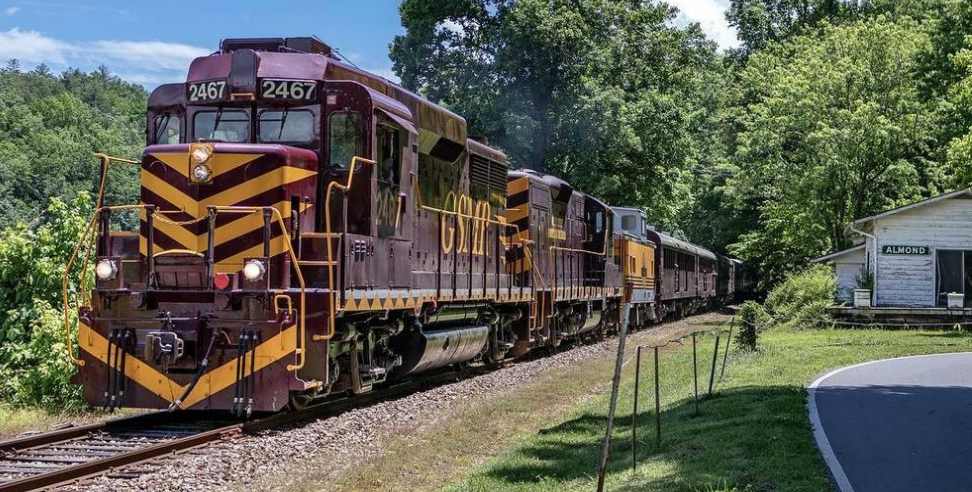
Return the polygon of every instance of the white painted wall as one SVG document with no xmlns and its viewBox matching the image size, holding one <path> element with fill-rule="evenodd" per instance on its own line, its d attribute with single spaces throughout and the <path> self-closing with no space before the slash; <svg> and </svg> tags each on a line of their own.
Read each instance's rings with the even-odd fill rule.
<svg viewBox="0 0 972 492">
<path fill-rule="evenodd" d="M 865 253 L 863 249 L 858 251 L 850 252 L 834 260 L 837 288 L 836 296 L 838 301 L 853 302 L 853 291 L 858 288 L 858 278 L 864 269 Z"/>
<path fill-rule="evenodd" d="M 919 207 L 876 220 L 873 229 L 877 242 L 876 249 L 868 242 L 868 249 L 876 260 L 876 306 L 908 306 L 931 307 L 936 305 L 936 290 L 935 253 L 937 249 L 955 249 L 972 250 L 972 199 L 964 198 L 953 198 Z M 931 251 L 927 256 L 881 255 L 880 250 L 885 245 L 902 245 L 929 246 Z"/>
</svg>

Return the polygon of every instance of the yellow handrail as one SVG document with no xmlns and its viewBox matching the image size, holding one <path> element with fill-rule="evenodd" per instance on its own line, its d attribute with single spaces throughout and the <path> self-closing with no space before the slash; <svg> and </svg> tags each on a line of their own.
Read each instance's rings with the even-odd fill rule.
<svg viewBox="0 0 972 492">
<path fill-rule="evenodd" d="M 305 296 L 306 285 L 298 260 L 293 248 L 291 239 L 286 229 L 281 213 L 274 207 L 252 207 L 230 206 L 209 206 L 208 208 L 218 213 L 222 212 L 231 213 L 252 213 L 261 212 L 269 209 L 275 217 L 280 227 L 291 261 L 292 267 L 296 271 L 300 287 L 300 306 L 299 313 L 300 319 L 298 327 L 298 338 L 301 342 L 300 347 L 294 349 L 298 358 L 298 363 L 294 365 L 288 364 L 287 370 L 295 372 L 304 367 L 306 358 L 306 322 L 305 311 L 306 307 Z"/>
<path fill-rule="evenodd" d="M 354 155 L 349 166 L 347 184 L 342 184 L 336 181 L 329 182 L 326 190 L 324 207 L 325 219 L 325 238 L 327 255 L 328 277 L 328 295 L 329 301 L 328 324 L 328 332 L 324 335 L 317 335 L 313 336 L 313 341 L 326 341 L 332 339 L 336 331 L 336 308 L 334 282 L 334 266 L 333 249 L 331 241 L 332 236 L 330 207 L 331 201 L 331 195 L 334 189 L 339 189 L 346 193 L 350 191 L 355 168 L 358 162 L 376 165 L 375 161 Z M 328 367 L 326 361 L 324 367 Z"/>
<path fill-rule="evenodd" d="M 84 365 L 84 361 L 75 356 L 73 352 L 73 345 L 70 334 L 70 324 L 69 313 L 70 309 L 69 294 L 70 272 L 83 246 L 87 245 L 90 249 L 90 238 L 93 233 L 98 218 L 102 210 L 113 208 L 103 206 L 103 202 L 108 172 L 111 163 L 116 162 L 130 164 L 141 164 L 138 161 L 110 156 L 103 153 L 94 154 L 101 162 L 101 173 L 96 201 L 96 208 L 86 228 L 76 244 L 66 265 L 62 277 L 62 287 L 65 342 L 65 349 L 71 362 L 80 367 Z M 84 290 L 85 279 L 89 254 L 85 254 L 82 266 L 82 276 L 79 282 L 79 286 L 83 299 L 87 294 Z"/>
</svg>

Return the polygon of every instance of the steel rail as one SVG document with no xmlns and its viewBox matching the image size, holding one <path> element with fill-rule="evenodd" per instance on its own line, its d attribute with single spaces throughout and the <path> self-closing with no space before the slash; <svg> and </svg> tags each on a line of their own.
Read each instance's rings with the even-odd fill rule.
<svg viewBox="0 0 972 492">
<path fill-rule="evenodd" d="M 419 378 L 385 386 L 383 390 L 361 395 L 328 400 L 297 411 L 281 412 L 250 421 L 243 421 L 198 432 L 191 435 L 145 446 L 129 451 L 60 468 L 15 480 L 0 483 L 0 492 L 27 491 L 47 488 L 92 478 L 120 468 L 144 463 L 175 452 L 182 452 L 227 438 L 281 427 L 330 415 L 335 415 L 358 408 L 401 397 L 457 379 L 461 373 L 455 370 L 444 370 Z M 171 424 L 195 417 L 194 412 L 175 412 L 161 411 L 136 416 L 110 420 L 104 422 L 68 428 L 0 442 L 0 459 L 25 451 L 41 449 L 74 440 L 96 432 L 123 429 L 135 432 L 150 430 L 152 425 Z M 203 416 L 211 416 L 213 413 L 197 412 Z M 480 371 L 472 371 L 470 375 L 477 375 Z"/>
</svg>

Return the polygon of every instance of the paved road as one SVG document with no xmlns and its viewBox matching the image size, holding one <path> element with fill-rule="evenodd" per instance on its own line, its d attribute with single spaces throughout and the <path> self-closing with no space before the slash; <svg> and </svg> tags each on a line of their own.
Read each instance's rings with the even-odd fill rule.
<svg viewBox="0 0 972 492">
<path fill-rule="evenodd" d="M 842 492 L 899 491 L 972 491 L 972 352 L 883 360 L 840 369 L 822 377 L 811 385 L 810 412 L 817 442 L 839 487 Z"/>
</svg>

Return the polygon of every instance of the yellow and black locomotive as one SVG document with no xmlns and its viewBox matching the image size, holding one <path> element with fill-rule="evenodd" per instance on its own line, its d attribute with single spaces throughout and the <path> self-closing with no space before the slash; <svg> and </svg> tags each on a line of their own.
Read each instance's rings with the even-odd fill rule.
<svg viewBox="0 0 972 492">
<path fill-rule="evenodd" d="M 316 38 L 225 39 L 216 53 L 192 61 L 186 83 L 161 85 L 149 97 L 146 146 L 140 162 L 141 201 L 134 205 L 101 204 L 78 254 L 94 248 L 95 288 L 79 312 L 78 353 L 72 353 L 89 404 L 149 408 L 220 409 L 243 414 L 299 406 L 330 394 L 368 392 L 387 381 L 455 364 L 498 363 L 573 338 L 602 336 L 617 327 L 629 305 L 633 323 L 644 324 L 664 315 L 655 297 L 660 241 L 628 230 L 610 207 L 557 178 L 528 171 L 509 171 L 505 154 L 467 137 L 466 120 L 389 82 L 343 62 Z M 112 216 L 138 212 L 138 232 L 115 231 Z M 716 271 L 695 269 L 696 281 L 705 283 L 704 297 Z M 103 157 L 103 178 L 120 160 Z M 692 250 L 703 263 L 709 259 L 701 250 Z"/>
</svg>

